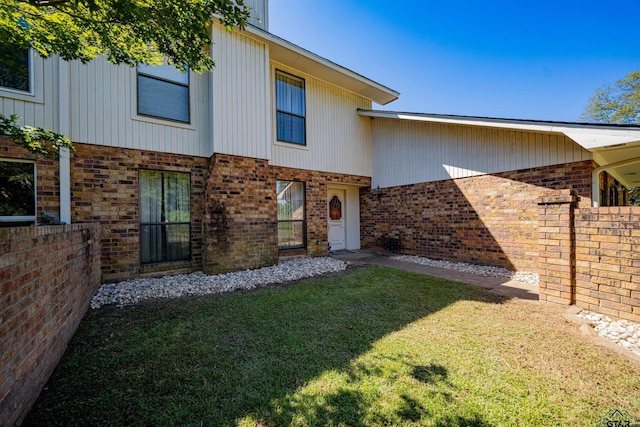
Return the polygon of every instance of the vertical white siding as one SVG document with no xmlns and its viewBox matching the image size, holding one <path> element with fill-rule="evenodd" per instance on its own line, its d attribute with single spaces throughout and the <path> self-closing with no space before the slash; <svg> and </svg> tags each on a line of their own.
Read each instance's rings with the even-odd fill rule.
<svg viewBox="0 0 640 427">
<path fill-rule="evenodd" d="M 280 70 L 304 79 L 306 92 L 306 146 L 277 142 L 275 132 L 272 130 L 271 164 L 288 167 L 366 176 L 371 176 L 371 148 L 370 139 L 371 135 L 370 118 L 357 116 L 357 108 L 367 109 L 372 107 L 370 100 L 291 68 L 274 62 L 271 73 L 271 86 L 273 101 L 269 107 L 271 119 L 275 130 L 275 69 Z"/>
<path fill-rule="evenodd" d="M 591 159 L 591 154 L 567 137 L 560 135 L 467 126 L 374 118 L 372 126 L 373 168 L 372 187 L 387 187 L 502 172 L 573 162 Z"/>
<path fill-rule="evenodd" d="M 32 52 L 33 58 L 34 89 L 32 95 L 15 92 L 0 90 L 0 113 L 6 116 L 15 114 L 21 117 L 20 124 L 47 128 L 58 132 L 58 109 L 56 103 L 58 93 L 57 80 L 59 59 L 55 57 L 45 60 L 41 58 L 36 54 Z"/>
<path fill-rule="evenodd" d="M 70 85 L 69 92 L 71 113 L 70 124 L 70 137 L 74 142 L 193 155 L 206 156 L 210 151 L 210 142 L 207 138 L 210 112 L 206 98 L 209 92 L 209 75 L 205 73 L 201 75 L 190 73 L 190 94 L 191 124 L 184 124 L 163 120 L 137 116 L 137 85 L 135 68 L 124 66 L 114 66 L 100 56 L 86 65 L 74 60 L 70 64 Z"/>
<path fill-rule="evenodd" d="M 270 126 L 269 103 L 270 105 L 268 50 L 264 44 L 247 37 L 238 31 L 228 32 L 216 24 L 213 29 L 214 44 L 212 48 L 212 56 L 216 63 L 213 73 L 213 152 L 265 159 L 269 159 L 269 142 Z"/>
<path fill-rule="evenodd" d="M 269 29 L 268 24 L 268 0 L 245 0 L 244 2 L 247 6 L 251 7 L 250 17 L 248 22 L 253 25 L 266 31 Z"/>
</svg>

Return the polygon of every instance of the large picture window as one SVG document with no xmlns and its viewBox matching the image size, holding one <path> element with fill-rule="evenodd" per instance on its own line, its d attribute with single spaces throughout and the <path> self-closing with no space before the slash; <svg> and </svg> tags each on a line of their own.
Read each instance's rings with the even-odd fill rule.
<svg viewBox="0 0 640 427">
<path fill-rule="evenodd" d="M 306 145 L 306 129 L 305 84 L 304 80 L 276 70 L 276 103 L 277 125 L 277 140 L 280 141 L 293 143 L 302 145 Z"/>
<path fill-rule="evenodd" d="M 32 88 L 31 78 L 30 49 L 20 49 L 5 43 L 0 43 L 0 87 L 23 92 L 31 92 Z"/>
<path fill-rule="evenodd" d="M 140 257 L 142 263 L 152 263 L 190 259 L 190 175 L 186 173 L 140 170 Z"/>
<path fill-rule="evenodd" d="M 0 159 L 0 223 L 7 224 L 12 226 L 34 224 L 36 220 L 36 184 L 35 163 L 31 162 L 17 161 L 5 159 Z"/>
<path fill-rule="evenodd" d="M 305 190 L 304 183 L 300 182 L 284 181 L 277 181 L 278 225 L 278 244 L 280 249 L 304 248 L 306 244 L 305 201 Z"/>
<path fill-rule="evenodd" d="M 189 73 L 184 73 L 167 64 L 157 66 L 143 65 L 138 66 L 137 82 L 138 86 L 137 102 L 138 114 L 141 115 L 189 123 L 190 119 L 189 96 Z"/>
</svg>

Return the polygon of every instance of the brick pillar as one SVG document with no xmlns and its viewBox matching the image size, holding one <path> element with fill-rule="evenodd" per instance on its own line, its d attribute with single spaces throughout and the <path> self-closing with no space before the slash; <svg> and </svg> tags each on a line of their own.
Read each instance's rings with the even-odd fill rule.
<svg viewBox="0 0 640 427">
<path fill-rule="evenodd" d="M 579 198 L 574 190 L 562 190 L 540 197 L 538 204 L 538 228 L 539 250 L 538 260 L 540 277 L 539 299 L 545 301 L 567 305 L 575 304 L 575 287 L 576 283 L 575 270 L 575 243 L 574 212 Z"/>
</svg>

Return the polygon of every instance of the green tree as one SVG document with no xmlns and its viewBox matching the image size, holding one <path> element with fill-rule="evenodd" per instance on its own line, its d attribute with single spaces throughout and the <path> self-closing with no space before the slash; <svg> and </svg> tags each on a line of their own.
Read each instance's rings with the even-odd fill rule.
<svg viewBox="0 0 640 427">
<path fill-rule="evenodd" d="M 626 77 L 612 84 L 603 86 L 597 89 L 591 98 L 580 119 L 585 122 L 604 123 L 627 124 L 640 124 L 640 70 L 632 72 Z"/>
<path fill-rule="evenodd" d="M 0 0 L 0 38 L 3 46 L 13 49 L 33 49 L 45 58 L 55 54 L 66 60 L 77 60 L 87 62 L 103 54 L 110 63 L 134 66 L 140 63 L 158 65 L 166 58 L 170 64 L 183 71 L 188 69 L 198 73 L 207 70 L 212 70 L 215 65 L 206 48 L 211 42 L 210 27 L 214 14 L 229 31 L 235 27 L 244 28 L 250 9 L 240 0 Z M 15 115 L 8 118 L 0 114 L 0 133 L 8 135 L 17 144 L 41 154 L 51 154 L 61 146 L 71 148 L 71 142 L 65 137 L 41 128 L 19 127 Z"/>
</svg>

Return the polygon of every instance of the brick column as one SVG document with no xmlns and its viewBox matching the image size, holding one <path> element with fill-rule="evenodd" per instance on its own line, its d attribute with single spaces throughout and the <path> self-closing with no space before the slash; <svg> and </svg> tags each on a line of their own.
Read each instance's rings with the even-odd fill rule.
<svg viewBox="0 0 640 427">
<path fill-rule="evenodd" d="M 539 252 L 538 259 L 540 278 L 539 300 L 568 305 L 575 304 L 575 287 L 576 283 L 575 270 L 575 245 L 574 212 L 579 198 L 574 190 L 562 190 L 540 197 L 538 204 L 538 230 Z"/>
</svg>

